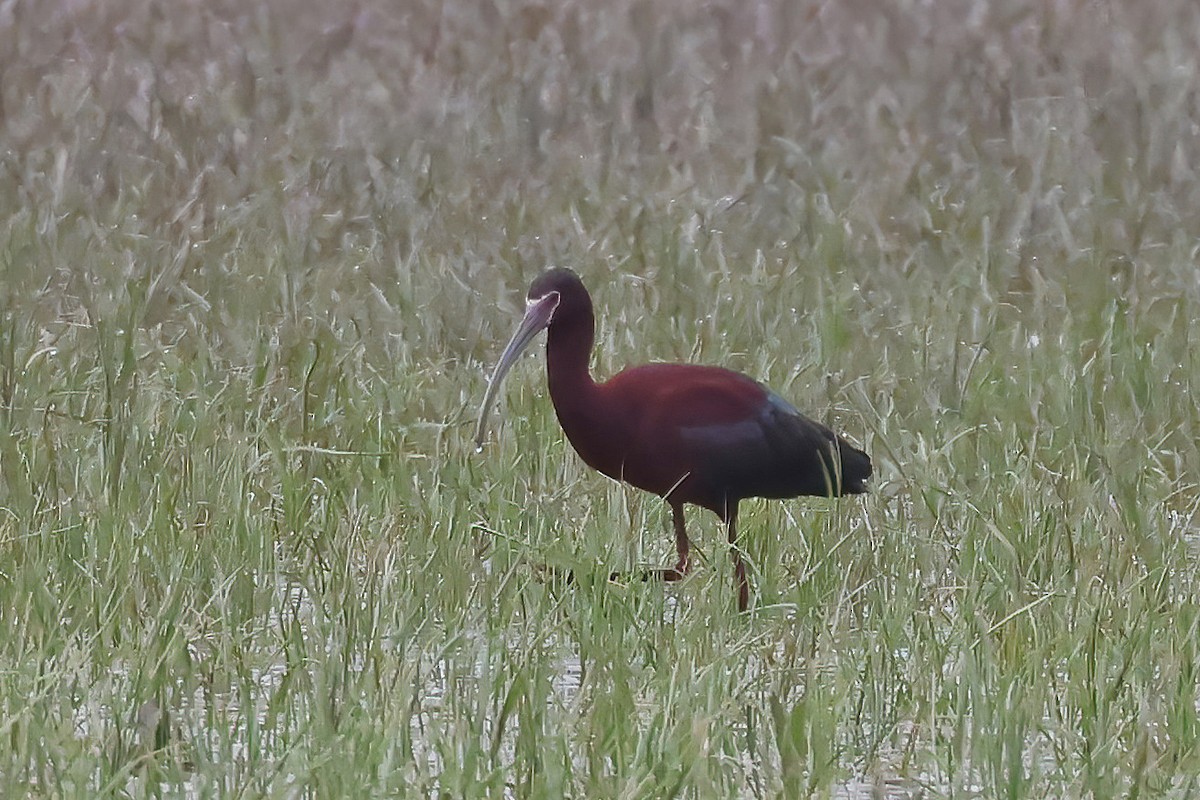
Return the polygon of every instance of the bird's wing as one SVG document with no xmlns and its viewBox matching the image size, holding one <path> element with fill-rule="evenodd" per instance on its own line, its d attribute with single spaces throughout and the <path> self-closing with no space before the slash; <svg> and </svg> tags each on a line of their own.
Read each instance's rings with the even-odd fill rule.
<svg viewBox="0 0 1200 800">
<path fill-rule="evenodd" d="M 856 491 L 842 481 L 847 451 L 858 453 L 826 427 L 804 416 L 786 400 L 744 375 L 716 368 L 669 365 L 652 365 L 623 373 L 613 382 L 626 405 L 625 418 L 633 422 L 632 461 L 659 466 L 672 474 L 668 487 L 686 475 L 704 485 L 732 496 L 788 497 L 803 494 L 824 495 L 842 493 L 833 487 Z"/>
<path fill-rule="evenodd" d="M 713 411 L 678 420 L 677 433 L 680 446 L 692 456 L 695 476 L 715 486 L 723 486 L 733 495 L 747 496 L 788 497 L 802 494 L 824 496 L 841 494 L 846 491 L 861 491 L 860 483 L 870 473 L 869 459 L 836 436 L 829 428 L 805 416 L 782 397 L 755 383 L 757 395 L 745 389 L 720 399 L 709 397 L 706 403 L 693 403 L 693 407 Z M 859 455 L 866 462 L 865 473 L 858 463 Z"/>
<path fill-rule="evenodd" d="M 759 387 L 763 395 L 755 402 L 746 402 L 742 411 L 736 418 L 698 418 L 679 424 L 680 441 L 703 453 L 709 467 L 731 477 L 762 478 L 774 471 L 798 467 L 810 458 L 815 459 L 819 451 L 826 451 L 835 438 L 830 430 L 804 416 L 790 404 L 769 390 Z"/>
</svg>

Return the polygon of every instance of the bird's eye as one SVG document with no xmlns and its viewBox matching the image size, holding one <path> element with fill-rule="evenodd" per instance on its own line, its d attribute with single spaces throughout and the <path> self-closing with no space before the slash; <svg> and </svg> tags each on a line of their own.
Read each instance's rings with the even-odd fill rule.
<svg viewBox="0 0 1200 800">
<path fill-rule="evenodd" d="M 544 306 L 548 308 L 546 320 L 547 325 L 551 321 L 560 301 L 560 293 L 552 290 L 536 297 L 531 296 L 527 298 L 526 306 L 527 310 L 537 306 Z"/>
</svg>

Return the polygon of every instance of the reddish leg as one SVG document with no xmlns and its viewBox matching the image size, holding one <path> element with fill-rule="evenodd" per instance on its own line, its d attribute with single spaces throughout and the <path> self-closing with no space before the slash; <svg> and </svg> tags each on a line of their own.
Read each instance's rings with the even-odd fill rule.
<svg viewBox="0 0 1200 800">
<path fill-rule="evenodd" d="M 673 569 L 664 569 L 661 573 L 662 579 L 666 581 L 675 581 L 682 580 L 688 573 L 690 569 L 689 556 L 690 543 L 686 532 L 685 525 L 684 511 L 682 503 L 671 503 L 678 559 L 676 565 Z"/>
<path fill-rule="evenodd" d="M 684 512 L 682 503 L 671 503 L 678 559 L 675 567 L 657 570 L 650 570 L 641 574 L 641 580 L 646 581 L 654 579 L 659 579 L 669 582 L 681 581 L 690 572 L 690 561 L 689 557 L 690 541 L 686 534 Z M 621 581 L 624 577 L 621 572 L 613 572 L 610 576 L 610 581 Z"/>
<path fill-rule="evenodd" d="M 728 536 L 734 568 L 734 585 L 738 601 L 738 611 L 743 612 L 747 611 L 749 598 L 749 590 L 744 563 L 741 556 L 741 552 L 736 542 L 737 538 L 736 526 L 737 506 L 736 501 L 732 507 L 727 510 L 727 516 Z"/>
</svg>

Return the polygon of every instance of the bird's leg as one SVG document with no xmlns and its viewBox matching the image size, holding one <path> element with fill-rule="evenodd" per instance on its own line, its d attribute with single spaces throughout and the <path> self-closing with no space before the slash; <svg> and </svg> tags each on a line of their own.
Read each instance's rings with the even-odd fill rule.
<svg viewBox="0 0 1200 800">
<path fill-rule="evenodd" d="M 678 560 L 675 567 L 647 571 L 642 573 L 641 580 L 646 581 L 660 579 L 667 582 L 681 581 L 690 572 L 690 541 L 686 533 L 684 512 L 682 503 L 671 502 Z M 615 582 L 622 580 L 622 572 L 612 572 L 609 579 Z"/>
<path fill-rule="evenodd" d="M 728 536 L 734 568 L 734 584 L 738 600 L 738 609 L 741 613 L 748 609 L 749 589 L 744 565 L 741 555 L 741 551 L 737 544 L 736 520 L 737 514 L 736 501 L 732 508 L 727 509 L 727 516 Z"/>
<path fill-rule="evenodd" d="M 667 581 L 675 581 L 682 580 L 688 573 L 690 568 L 689 559 L 690 542 L 686 533 L 684 511 L 682 503 L 671 503 L 678 559 L 676 565 L 673 569 L 662 569 L 662 578 Z"/>
</svg>

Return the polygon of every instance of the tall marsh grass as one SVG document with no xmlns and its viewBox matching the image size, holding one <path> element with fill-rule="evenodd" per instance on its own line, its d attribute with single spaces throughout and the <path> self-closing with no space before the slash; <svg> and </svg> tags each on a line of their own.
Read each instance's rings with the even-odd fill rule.
<svg viewBox="0 0 1200 800">
<path fill-rule="evenodd" d="M 631 0 L 605 4 L 496 2 L 14 3 L 0 7 L 0 797 L 504 797 L 1192 797 L 1200 793 L 1200 277 L 1199 7 L 1191 2 L 696 3 Z M 878 466 L 872 495 L 848 501 L 745 503 L 742 526 L 757 610 L 736 615 L 719 524 L 692 510 L 701 567 L 680 586 L 607 582 L 608 572 L 670 561 L 670 520 L 661 502 L 587 471 L 557 430 L 539 362 L 519 365 L 505 390 L 506 417 L 481 455 L 470 446 L 471 418 L 530 278 L 548 264 L 570 264 L 585 277 L 599 309 L 597 373 L 652 359 L 719 363 L 754 375 L 867 447 Z"/>
</svg>

